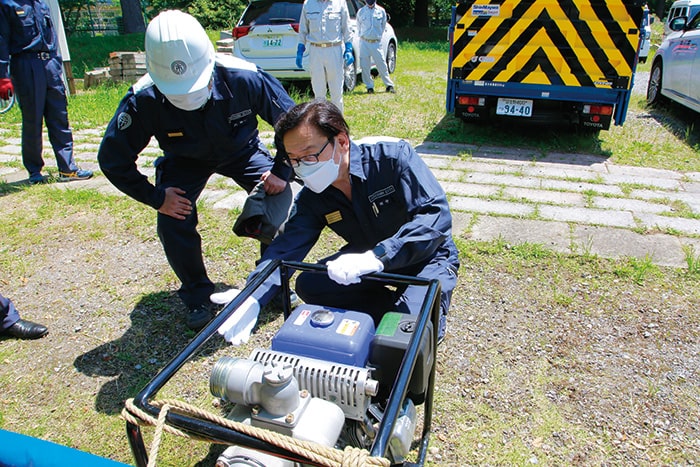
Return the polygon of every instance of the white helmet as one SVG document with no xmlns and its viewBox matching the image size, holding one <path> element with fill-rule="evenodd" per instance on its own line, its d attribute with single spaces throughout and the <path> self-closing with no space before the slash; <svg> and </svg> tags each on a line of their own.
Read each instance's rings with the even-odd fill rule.
<svg viewBox="0 0 700 467">
<path fill-rule="evenodd" d="M 145 37 L 145 47 L 147 71 L 155 84 L 164 95 L 183 95 L 201 90 L 209 85 L 214 65 L 214 48 L 205 31 L 196 19 L 190 15 L 176 10 L 169 10 L 161 13 L 149 23 Z"/>
</svg>

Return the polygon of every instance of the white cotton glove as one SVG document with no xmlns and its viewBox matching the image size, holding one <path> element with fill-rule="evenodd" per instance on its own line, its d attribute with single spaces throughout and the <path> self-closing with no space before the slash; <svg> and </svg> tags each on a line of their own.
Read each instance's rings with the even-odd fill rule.
<svg viewBox="0 0 700 467">
<path fill-rule="evenodd" d="M 238 308 L 219 328 L 218 333 L 223 336 L 225 340 L 233 345 L 238 345 L 247 342 L 257 321 L 260 310 L 259 302 L 254 297 L 249 297 Z M 231 291 L 229 291 L 219 294 L 213 294 L 210 298 L 214 301 L 213 295 L 223 295 Z"/>
<path fill-rule="evenodd" d="M 328 276 L 334 281 L 342 285 L 348 285 L 360 282 L 360 276 L 371 273 L 383 271 L 384 267 L 383 263 L 376 257 L 372 251 L 367 251 L 360 254 L 354 253 L 341 255 L 337 259 L 327 262 L 327 268 Z"/>
<path fill-rule="evenodd" d="M 240 290 L 235 288 L 231 288 L 223 292 L 211 294 L 210 299 L 212 303 L 222 305 L 226 305 L 232 301 L 240 292 Z"/>
</svg>

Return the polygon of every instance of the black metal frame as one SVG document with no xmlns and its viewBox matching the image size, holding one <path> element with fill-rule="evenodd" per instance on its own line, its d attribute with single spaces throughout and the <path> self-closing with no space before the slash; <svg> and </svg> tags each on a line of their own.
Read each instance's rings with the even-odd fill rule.
<svg viewBox="0 0 700 467">
<path fill-rule="evenodd" d="M 363 277 L 363 280 L 377 280 L 393 285 L 417 285 L 426 287 L 426 295 L 416 322 L 416 326 L 400 367 L 370 453 L 373 457 L 386 457 L 390 438 L 399 415 L 420 350 L 420 345 L 429 320 L 433 320 L 433 365 L 430 371 L 429 382 L 425 397 L 423 431 L 416 463 L 403 463 L 404 466 L 412 465 L 421 466 L 425 463 L 432 419 L 433 399 L 436 368 L 436 354 L 438 327 L 440 315 L 440 283 L 435 279 L 431 280 L 415 277 L 384 273 L 376 273 Z M 286 319 L 290 314 L 289 287 L 290 269 L 326 273 L 325 265 L 274 260 L 263 269 L 209 324 L 144 387 L 134 399 L 135 405 L 154 417 L 158 417 L 160 409 L 149 402 L 188 360 L 197 351 L 212 337 L 226 320 L 276 269 L 280 268 L 281 286 L 284 293 L 283 310 Z M 275 456 L 310 465 L 319 465 L 309 459 L 269 443 L 208 421 L 176 413 L 169 412 L 166 417 L 167 423 L 191 434 L 227 444 L 238 445 L 266 452 Z M 139 425 L 126 421 L 126 432 L 136 464 L 140 467 L 146 467 L 148 463 L 148 454 Z"/>
</svg>

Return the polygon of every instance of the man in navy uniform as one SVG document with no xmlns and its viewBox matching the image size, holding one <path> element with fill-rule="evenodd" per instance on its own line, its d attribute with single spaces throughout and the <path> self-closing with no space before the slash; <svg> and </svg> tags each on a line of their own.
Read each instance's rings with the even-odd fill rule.
<svg viewBox="0 0 700 467">
<path fill-rule="evenodd" d="M 304 183 L 282 233 L 276 237 L 265 251 L 253 277 L 272 259 L 302 261 L 315 244 L 324 228 L 328 227 L 348 243 L 337 253 L 322 260 L 327 266 L 327 276 L 312 272 L 302 272 L 296 279 L 295 292 L 307 303 L 368 312 L 377 324 L 388 310 L 418 315 L 425 297 L 425 286 L 400 287 L 395 290 L 377 281 L 361 281 L 361 275 L 383 272 L 438 279 L 441 285 L 441 319 L 438 325 L 438 339 L 442 339 L 446 331 L 446 318 L 459 267 L 458 252 L 451 235 L 452 220 L 445 192 L 428 167 L 407 141 L 382 136 L 360 144 L 351 141 L 347 124 L 338 108 L 324 100 L 300 104 L 283 116 L 274 127 L 278 157 L 282 155 Z M 230 343 L 245 342 L 257 318 L 257 312 L 279 289 L 273 274 L 219 329 Z M 212 295 L 212 302 L 225 303 L 236 295 L 228 291 Z"/>
<path fill-rule="evenodd" d="M 249 193 L 262 179 L 267 194 L 274 195 L 284 191 L 292 170 L 280 160 L 275 161 L 258 137 L 258 116 L 271 124 L 295 104 L 278 81 L 251 63 L 226 55 L 216 55 L 207 34 L 195 18 L 183 12 L 171 10 L 160 13 L 148 26 L 145 41 L 147 72 L 126 94 L 106 130 L 98 155 L 99 164 L 106 177 L 119 189 L 133 198 L 157 210 L 157 230 L 168 261 L 182 284 L 178 294 L 189 310 L 186 326 L 198 331 L 214 317 L 209 297 L 215 287 L 207 274 L 202 255 L 201 239 L 196 228 L 198 221 L 196 203 L 210 176 L 216 173 L 231 178 Z M 139 154 L 149 143 L 152 137 L 156 138 L 164 155 L 155 161 L 156 171 L 155 186 L 139 171 L 136 162 Z"/>
<path fill-rule="evenodd" d="M 26 320 L 21 318 L 12 301 L 0 294 L 0 336 L 7 336 L 22 339 L 37 339 L 43 337 L 48 334 L 48 330 L 46 326 Z"/>
<path fill-rule="evenodd" d="M 66 91 L 62 77 L 63 62 L 58 49 L 57 38 L 52 22 L 49 7 L 40 0 L 0 0 L 0 97 L 7 99 L 15 92 L 22 115 L 22 156 L 24 165 L 29 174 L 29 182 L 33 184 L 46 181 L 46 177 L 40 173 L 45 164 L 42 155 L 42 123 L 45 119 L 49 139 L 57 161 L 59 181 L 86 180 L 94 175 L 88 170 L 81 170 L 75 163 L 73 151 L 73 138 L 68 119 Z"/>
</svg>

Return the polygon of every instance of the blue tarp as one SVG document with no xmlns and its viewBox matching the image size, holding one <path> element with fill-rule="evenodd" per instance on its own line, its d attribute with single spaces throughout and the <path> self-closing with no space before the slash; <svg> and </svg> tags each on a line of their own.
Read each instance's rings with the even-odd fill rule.
<svg viewBox="0 0 700 467">
<path fill-rule="evenodd" d="M 124 467 L 128 465 L 71 448 L 28 436 L 11 432 L 4 430 L 0 430 L 0 467 L 54 467 L 77 466 L 104 467 Z"/>
</svg>

